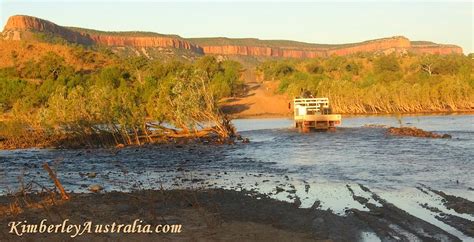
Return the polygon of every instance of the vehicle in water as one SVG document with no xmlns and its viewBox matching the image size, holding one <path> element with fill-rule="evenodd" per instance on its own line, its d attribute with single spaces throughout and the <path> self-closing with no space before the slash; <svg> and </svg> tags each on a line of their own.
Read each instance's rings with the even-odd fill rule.
<svg viewBox="0 0 474 242">
<path fill-rule="evenodd" d="M 341 114 L 333 114 L 329 104 L 329 98 L 323 98 L 303 97 L 301 98 L 295 98 L 293 102 L 294 106 L 294 119 L 295 127 L 299 129 L 300 132 L 308 132 L 314 130 L 335 130 L 336 126 L 341 124 Z"/>
</svg>

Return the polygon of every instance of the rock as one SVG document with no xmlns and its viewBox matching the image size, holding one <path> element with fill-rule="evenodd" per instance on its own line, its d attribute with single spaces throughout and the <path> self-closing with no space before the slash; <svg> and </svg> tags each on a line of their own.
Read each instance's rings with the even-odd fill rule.
<svg viewBox="0 0 474 242">
<path fill-rule="evenodd" d="M 415 137 L 434 138 L 451 138 L 451 135 L 447 134 L 442 135 L 420 129 L 413 127 L 401 127 L 399 128 L 391 127 L 387 129 L 387 133 L 391 135 L 398 136 L 410 136 Z"/>
<path fill-rule="evenodd" d="M 276 194 L 280 193 L 281 192 L 286 191 L 282 188 L 277 186 L 276 189 Z"/>
<path fill-rule="evenodd" d="M 316 200 L 311 207 L 311 209 L 319 209 L 321 205 L 321 202 L 318 200 Z"/>
<path fill-rule="evenodd" d="M 120 149 L 125 147 L 125 145 L 123 144 L 117 144 L 115 147 L 115 148 Z"/>
<path fill-rule="evenodd" d="M 92 184 L 94 185 L 90 185 L 89 188 L 90 191 L 96 193 L 101 192 L 99 191 L 103 190 L 103 187 L 97 184 Z"/>
<path fill-rule="evenodd" d="M 421 44 L 414 44 L 408 39 L 402 36 L 394 36 L 396 37 L 386 38 L 368 41 L 358 43 L 349 47 L 341 48 L 321 48 L 317 49 L 307 48 L 301 48 L 295 47 L 291 48 L 256 46 L 247 46 L 233 45 L 230 43 L 226 45 L 212 45 L 202 46 L 203 52 L 206 54 L 231 55 L 254 56 L 261 56 L 293 58 L 312 58 L 335 55 L 340 56 L 347 55 L 359 52 L 378 52 L 390 49 L 410 50 L 411 52 L 422 53 L 433 53 L 438 52 L 441 54 L 462 53 L 462 48 L 457 46 L 434 44 L 425 45 Z"/>
<path fill-rule="evenodd" d="M 72 30 L 68 28 L 57 25 L 49 21 L 31 16 L 16 15 L 9 18 L 4 28 L 4 32 L 8 33 L 11 32 L 28 31 L 45 32 L 54 34 L 60 36 L 68 41 L 80 44 L 98 44 L 108 46 L 122 46 L 145 47 L 161 47 L 168 48 L 187 49 L 198 53 L 202 53 L 202 48 L 184 39 L 171 36 L 138 36 L 120 35 L 104 33 L 92 33 L 79 30 Z M 22 35 L 14 34 L 12 35 L 7 35 L 8 39 L 21 40 Z"/>
<path fill-rule="evenodd" d="M 448 134 L 443 134 L 441 138 L 445 139 L 449 139 L 453 137 L 452 136 Z"/>
<path fill-rule="evenodd" d="M 87 177 L 90 178 L 94 178 L 98 175 L 94 172 L 89 172 L 88 174 L 87 172 Z"/>
<path fill-rule="evenodd" d="M 243 138 L 242 143 L 250 143 L 250 140 L 247 138 Z"/>
</svg>

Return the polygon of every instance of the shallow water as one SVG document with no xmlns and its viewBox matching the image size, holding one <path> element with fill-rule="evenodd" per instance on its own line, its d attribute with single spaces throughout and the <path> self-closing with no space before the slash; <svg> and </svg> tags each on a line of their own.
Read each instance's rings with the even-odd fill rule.
<svg viewBox="0 0 474 242">
<path fill-rule="evenodd" d="M 318 200 L 323 209 L 330 209 L 342 215 L 347 208 L 368 209 L 353 200 L 347 186 L 351 187 L 357 195 L 371 199 L 371 195 L 360 189 L 359 184 L 366 186 L 383 198 L 408 212 L 433 224 L 462 239 L 470 239 L 455 229 L 435 219 L 433 214 L 418 205 L 426 203 L 443 211 L 474 221 L 473 216 L 445 210 L 439 196 L 422 192 L 418 187 L 425 186 L 474 201 L 474 125 L 474 115 L 431 115 L 427 116 L 404 116 L 401 121 L 404 125 L 452 135 L 453 139 L 433 139 L 388 136 L 385 129 L 363 127 L 369 124 L 399 126 L 399 119 L 390 116 L 344 117 L 342 125 L 334 132 L 320 132 L 301 134 L 294 130 L 290 119 L 249 119 L 235 120 L 234 123 L 241 134 L 251 140 L 251 144 L 243 144 L 215 146 L 203 145 L 171 145 L 124 148 L 118 151 L 105 149 L 91 150 L 42 150 L 36 149 L 0 151 L 0 195 L 18 190 L 21 179 L 25 185 L 31 181 L 51 187 L 52 183 L 40 166 L 46 160 L 56 168 L 60 179 L 69 191 L 86 192 L 90 184 L 100 184 L 106 191 L 121 190 L 197 187 L 220 187 L 237 190 L 245 189 L 267 194 L 275 198 L 291 202 L 298 198 L 302 207 L 310 207 Z M 96 177 L 88 177 L 86 173 L 96 173 Z"/>
<path fill-rule="evenodd" d="M 474 172 L 474 116 L 470 115 L 454 116 L 415 116 L 402 118 L 403 124 L 441 133 L 448 133 L 452 135 L 453 139 L 429 139 L 410 137 L 394 137 L 386 135 L 386 130 L 382 128 L 365 128 L 366 124 L 378 124 L 392 126 L 399 126 L 397 119 L 392 117 L 360 117 L 344 118 L 342 126 L 335 132 L 325 132 L 302 134 L 287 128 L 292 126 L 292 120 L 239 120 L 235 124 L 243 130 L 242 134 L 252 140 L 252 144 L 231 152 L 232 156 L 243 156 L 267 163 L 275 162 L 274 166 L 281 168 L 304 179 L 317 179 L 341 182 L 354 182 L 381 188 L 397 188 L 417 185 L 418 183 L 429 184 L 436 188 L 443 190 L 448 188 L 459 189 L 466 189 L 474 186 L 474 180 L 471 176 Z M 261 129 L 265 121 L 270 122 L 273 129 Z M 253 127 L 260 130 L 248 130 Z"/>
</svg>

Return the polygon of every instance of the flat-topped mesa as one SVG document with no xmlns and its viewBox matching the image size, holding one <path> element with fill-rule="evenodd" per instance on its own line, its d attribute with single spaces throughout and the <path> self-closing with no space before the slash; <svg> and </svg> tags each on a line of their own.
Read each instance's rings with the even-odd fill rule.
<svg viewBox="0 0 474 242">
<path fill-rule="evenodd" d="M 360 52 L 375 52 L 388 50 L 393 51 L 400 51 L 407 50 L 411 48 L 411 44 L 409 39 L 405 37 L 401 36 L 395 36 L 395 37 L 379 39 L 362 42 L 359 43 L 349 44 L 339 47 L 332 49 L 327 50 L 327 55 L 345 55 L 352 54 Z"/>
<path fill-rule="evenodd" d="M 41 19 L 35 17 L 20 15 L 10 16 L 4 28 L 4 31 L 17 30 L 29 30 L 45 32 L 50 32 L 54 33 L 64 31 L 64 28 L 53 23 L 49 21 Z"/>
<path fill-rule="evenodd" d="M 294 46 L 286 44 L 283 46 L 277 46 L 271 41 L 252 39 L 253 43 L 249 43 L 250 39 L 245 43 L 238 43 L 239 39 L 216 38 L 208 43 L 200 43 L 205 54 L 234 55 L 252 56 L 275 57 L 304 58 L 310 58 L 330 56 L 334 55 L 341 56 L 364 52 L 368 53 L 379 52 L 385 53 L 402 52 L 426 53 L 437 54 L 449 54 L 453 53 L 462 54 L 462 48 L 452 45 L 444 45 L 432 43 L 428 45 L 413 44 L 408 38 L 401 36 L 394 36 L 394 37 L 378 39 L 356 43 L 333 45 L 323 45 L 295 42 Z"/>
<path fill-rule="evenodd" d="M 461 47 L 454 45 L 433 44 L 413 44 L 410 50 L 415 53 L 420 54 L 439 54 L 443 55 L 450 54 L 463 54 L 463 51 Z"/>
<path fill-rule="evenodd" d="M 282 47 L 243 46 L 239 45 L 211 45 L 202 47 L 205 54 L 239 55 L 254 56 L 280 57 L 303 58 L 308 58 L 321 57 L 333 55 L 346 55 L 361 52 L 374 52 L 388 50 L 406 50 L 411 48 L 410 40 L 404 37 L 399 36 L 395 37 L 374 40 L 351 44 L 337 45 L 328 45 L 324 47 L 294 47 L 290 46 Z"/>
<path fill-rule="evenodd" d="M 228 45 L 224 45 L 222 46 L 204 46 L 202 47 L 204 54 L 236 55 L 250 56 L 267 57 L 276 57 L 299 58 L 310 58 L 321 57 L 325 56 L 325 50 L 309 49 L 296 49 L 280 47 L 272 47 L 250 46 Z"/>
<path fill-rule="evenodd" d="M 156 33 L 136 32 L 109 32 L 78 28 L 60 26 L 46 20 L 30 16 L 16 15 L 9 18 L 1 35 L 2 39 L 13 40 L 28 39 L 38 33 L 45 33 L 60 37 L 70 42 L 87 45 L 101 45 L 113 47 L 148 47 L 186 49 L 198 54 L 231 55 L 262 57 L 309 58 L 324 57 L 334 55 L 340 56 L 353 54 L 361 52 L 386 53 L 400 52 L 401 53 L 410 52 L 422 54 L 463 54 L 462 48 L 454 45 L 445 45 L 422 41 L 411 41 L 406 37 L 398 36 L 355 43 L 330 45 L 331 44 L 316 44 L 283 40 L 262 40 L 251 38 L 238 39 L 220 38 L 195 38 L 185 39 L 175 35 L 164 35 Z"/>
<path fill-rule="evenodd" d="M 92 44 L 92 41 L 89 37 L 55 24 L 49 21 L 41 19 L 35 17 L 20 15 L 10 16 L 5 26 L 2 34 L 4 39 L 17 40 L 25 39 L 24 32 L 49 33 L 54 34 L 59 36 L 71 42 L 82 44 Z"/>
<path fill-rule="evenodd" d="M 181 38 L 172 36 L 149 36 L 140 36 L 139 31 L 135 34 L 139 36 L 129 36 L 129 33 L 123 33 L 123 35 L 119 32 L 111 34 L 107 32 L 93 31 L 82 29 L 70 28 L 57 25 L 49 21 L 29 16 L 17 15 L 9 18 L 3 32 L 3 39 L 19 40 L 22 39 L 23 32 L 28 32 L 49 33 L 60 36 L 68 41 L 80 44 L 84 44 L 88 45 L 95 44 L 110 46 L 152 47 L 174 48 L 181 49 L 187 49 L 198 53 L 202 53 L 202 48 Z"/>
<path fill-rule="evenodd" d="M 95 34 L 89 34 L 88 36 L 95 42 L 93 43 L 109 46 L 122 46 L 145 47 L 161 47 L 182 49 L 186 49 L 191 50 L 195 52 L 202 53 L 202 48 L 189 42 L 185 40 L 171 37 L 160 37 L 138 36 L 127 36 Z"/>
</svg>

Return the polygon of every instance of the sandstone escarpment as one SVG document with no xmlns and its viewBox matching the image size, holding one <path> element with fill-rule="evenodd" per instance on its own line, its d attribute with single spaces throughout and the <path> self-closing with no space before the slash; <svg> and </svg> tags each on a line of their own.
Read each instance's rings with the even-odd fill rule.
<svg viewBox="0 0 474 242">
<path fill-rule="evenodd" d="M 269 57 L 302 58 L 311 58 L 329 56 L 335 55 L 338 56 L 367 52 L 371 53 L 376 52 L 386 53 L 399 52 L 427 53 L 436 54 L 452 54 L 450 53 L 462 54 L 462 48 L 453 45 L 427 44 L 422 45 L 418 44 L 413 44 L 408 38 L 401 36 L 386 38 L 350 44 L 334 45 L 323 45 L 312 47 L 304 47 L 292 46 L 277 47 L 273 46 L 269 47 L 261 46 L 266 41 L 254 42 L 260 46 L 230 45 L 228 39 L 224 45 L 209 45 L 201 44 L 205 54 L 234 55 Z"/>
<path fill-rule="evenodd" d="M 425 44 L 423 45 L 412 45 L 411 49 L 410 50 L 415 53 L 420 54 L 439 54 L 443 55 L 448 54 L 462 54 L 463 52 L 462 48 L 458 46 L 452 45 L 431 44 Z"/>
<path fill-rule="evenodd" d="M 249 56 L 260 57 L 305 58 L 311 58 L 335 55 L 340 56 L 363 52 L 379 53 L 410 52 L 423 54 L 427 53 L 434 54 L 462 54 L 462 50 L 459 46 L 437 44 L 430 42 L 412 42 L 403 36 L 399 36 L 374 40 L 351 44 L 325 45 L 279 40 L 240 39 L 218 38 L 205 38 L 185 39 L 175 35 L 163 35 L 155 33 L 133 32 L 107 32 L 60 26 L 46 20 L 28 16 L 17 15 L 10 17 L 2 33 L 3 39 L 14 40 L 27 39 L 31 33 L 46 33 L 58 36 L 70 42 L 88 45 L 101 45 L 113 47 L 129 47 L 138 49 L 149 48 L 183 49 L 198 55 L 204 54 Z"/>
<path fill-rule="evenodd" d="M 353 44 L 339 48 L 331 49 L 327 51 L 327 55 L 345 55 L 352 54 L 360 52 L 374 52 L 388 50 L 393 50 L 397 51 L 410 49 L 411 45 L 409 39 L 401 36 L 396 36 L 398 37 L 386 38 L 382 39 L 363 42 L 357 44 Z"/>
<path fill-rule="evenodd" d="M 57 25 L 49 21 L 29 16 L 17 15 L 9 18 L 3 32 L 3 39 L 19 40 L 22 39 L 22 35 L 28 32 L 47 33 L 59 36 L 70 42 L 89 45 L 94 44 L 109 46 L 121 46 L 144 47 L 151 47 L 174 48 L 191 50 L 198 53 L 202 53 L 202 49 L 198 46 L 178 37 L 158 36 L 121 36 L 120 34 L 108 35 L 107 32 L 89 31 L 72 30 L 66 27 Z"/>
<path fill-rule="evenodd" d="M 203 46 L 202 48 L 204 53 L 207 54 L 235 55 L 253 56 L 266 57 L 277 57 L 300 58 L 309 58 L 320 57 L 325 56 L 325 52 L 321 50 L 311 49 L 294 49 L 274 47 L 247 46 L 230 45 L 223 46 Z"/>
<path fill-rule="evenodd" d="M 182 39 L 167 37 L 130 36 L 103 35 L 88 35 L 94 42 L 94 43 L 108 46 L 122 46 L 145 47 L 159 47 L 170 48 L 185 49 L 194 51 L 202 54 L 202 48 L 189 42 Z"/>
<path fill-rule="evenodd" d="M 57 35 L 63 38 L 68 41 L 81 44 L 93 44 L 92 40 L 87 36 L 68 29 L 64 27 L 55 24 L 49 21 L 30 16 L 16 15 L 9 18 L 5 26 L 2 34 L 4 39 L 8 39 L 19 40 L 25 38 L 24 34 L 30 31 L 40 33 L 47 33 Z"/>
</svg>

